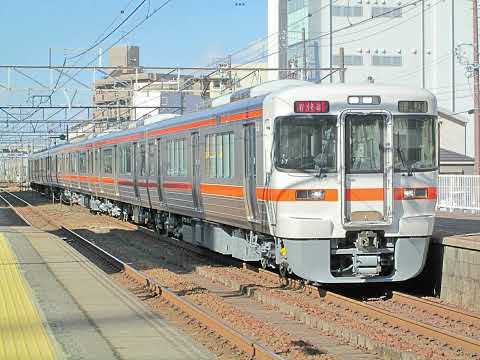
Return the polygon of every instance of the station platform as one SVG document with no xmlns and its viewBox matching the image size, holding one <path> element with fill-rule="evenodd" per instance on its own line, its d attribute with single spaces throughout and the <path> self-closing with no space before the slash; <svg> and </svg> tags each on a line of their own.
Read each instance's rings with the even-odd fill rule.
<svg viewBox="0 0 480 360">
<path fill-rule="evenodd" d="M 433 236 L 433 240 L 435 243 L 454 246 L 461 246 L 466 248 L 470 248 L 474 250 L 480 250 L 480 215 L 460 212 L 438 212 L 435 225 L 435 231 Z"/>
<path fill-rule="evenodd" d="M 105 273 L 57 236 L 27 226 L 9 208 L 0 207 L 0 359 L 103 359 L 209 359 L 214 356 L 188 336 L 182 333 L 132 294 L 118 285 Z"/>
<path fill-rule="evenodd" d="M 480 268 L 480 215 L 457 212 L 438 212 L 428 260 L 426 267 L 427 277 L 433 284 L 435 295 L 446 301 L 480 313 Z"/>
</svg>

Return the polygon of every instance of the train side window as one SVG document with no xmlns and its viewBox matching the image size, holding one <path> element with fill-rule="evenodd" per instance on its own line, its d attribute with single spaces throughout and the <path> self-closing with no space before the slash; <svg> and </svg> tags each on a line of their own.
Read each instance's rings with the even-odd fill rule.
<svg viewBox="0 0 480 360">
<path fill-rule="evenodd" d="M 81 173 L 83 174 L 87 172 L 87 156 L 85 152 L 82 152 L 78 154 L 79 160 L 79 173 Z"/>
<path fill-rule="evenodd" d="M 234 175 L 234 152 L 235 146 L 234 141 L 235 141 L 233 132 L 226 132 L 224 133 L 206 135 L 205 142 L 205 172 L 207 177 L 214 178 L 232 178 Z"/>
<path fill-rule="evenodd" d="M 100 173 L 101 166 L 100 165 L 100 149 L 96 149 L 94 150 L 95 154 L 95 159 L 94 172 L 98 174 L 99 173 Z"/>
<path fill-rule="evenodd" d="M 77 169 L 76 162 L 76 153 L 70 153 L 69 155 L 69 159 L 70 165 L 69 163 L 70 171 L 73 175 L 74 174 L 77 172 L 76 167 Z"/>
<path fill-rule="evenodd" d="M 93 174 L 94 172 L 93 152 L 95 150 L 89 150 L 88 153 L 88 172 L 89 174 Z"/>
<path fill-rule="evenodd" d="M 155 141 L 151 141 L 148 143 L 148 147 L 147 166 L 148 169 L 147 174 L 152 177 L 155 173 L 155 151 L 156 145 Z"/>
<path fill-rule="evenodd" d="M 119 146 L 119 154 L 120 172 L 121 174 L 125 174 L 127 175 L 131 174 L 132 162 L 132 145 L 130 144 L 123 144 Z"/>
<path fill-rule="evenodd" d="M 141 176 L 145 176 L 147 175 L 146 170 L 146 144 L 144 143 L 140 143 L 139 146 L 139 160 L 138 158 L 139 164 L 139 175 Z"/>
<path fill-rule="evenodd" d="M 176 139 L 167 141 L 166 145 L 167 151 L 167 176 L 187 176 L 186 156 L 186 152 L 185 139 Z"/>
<path fill-rule="evenodd" d="M 113 157 L 112 153 L 112 149 L 103 149 L 102 153 L 103 173 L 109 175 L 113 173 L 112 168 Z"/>
</svg>

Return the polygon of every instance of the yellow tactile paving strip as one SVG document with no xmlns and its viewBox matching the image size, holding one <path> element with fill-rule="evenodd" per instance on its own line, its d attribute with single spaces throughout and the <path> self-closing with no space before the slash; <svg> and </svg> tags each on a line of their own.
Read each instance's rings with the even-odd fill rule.
<svg viewBox="0 0 480 360">
<path fill-rule="evenodd" d="M 56 358 L 54 349 L 51 341 L 43 325 L 39 314 L 35 305 L 30 298 L 30 293 L 25 280 L 18 267 L 16 258 L 9 245 L 4 235 L 0 233 L 0 359 L 19 359 L 23 360 L 38 359 L 47 360 Z"/>
</svg>

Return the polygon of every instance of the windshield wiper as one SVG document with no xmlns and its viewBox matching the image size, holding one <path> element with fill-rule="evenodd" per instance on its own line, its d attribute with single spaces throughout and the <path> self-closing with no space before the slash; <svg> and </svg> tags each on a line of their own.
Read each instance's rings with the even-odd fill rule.
<svg viewBox="0 0 480 360">
<path fill-rule="evenodd" d="M 331 142 L 333 138 L 333 136 L 330 136 L 327 143 L 324 146 L 321 153 L 320 152 L 320 157 L 318 161 L 319 165 L 318 166 L 318 173 L 315 174 L 315 176 L 319 178 L 324 177 L 326 177 L 327 176 L 323 174 L 323 167 L 325 155 L 325 150 L 329 147 Z M 319 156 L 317 155 L 314 160 L 315 166 L 317 166 L 317 162 L 316 158 Z"/>
<path fill-rule="evenodd" d="M 413 176 L 413 173 L 418 170 L 410 164 L 405 160 L 405 158 L 403 150 L 398 145 L 396 149 L 399 155 L 399 157 L 402 163 L 403 168 L 407 170 L 407 175 L 409 176 Z"/>
</svg>

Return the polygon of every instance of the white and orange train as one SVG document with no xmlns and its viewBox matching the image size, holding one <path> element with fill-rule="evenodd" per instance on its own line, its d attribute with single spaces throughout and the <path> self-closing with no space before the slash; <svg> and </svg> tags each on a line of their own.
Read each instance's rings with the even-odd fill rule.
<svg viewBox="0 0 480 360">
<path fill-rule="evenodd" d="M 291 273 L 310 281 L 320 283 L 354 283 L 403 281 L 416 276 L 424 266 L 434 224 L 438 163 L 438 128 L 436 98 L 424 89 L 373 85 L 320 85 L 294 80 L 283 80 L 240 91 L 209 110 L 161 121 L 142 127 L 103 135 L 77 143 L 66 144 L 32 155 L 28 161 L 32 188 L 76 198 L 97 213 L 101 211 L 139 223 L 149 224 L 189 242 L 247 261 L 260 261 L 264 267 L 276 267 L 283 273 Z"/>
</svg>

